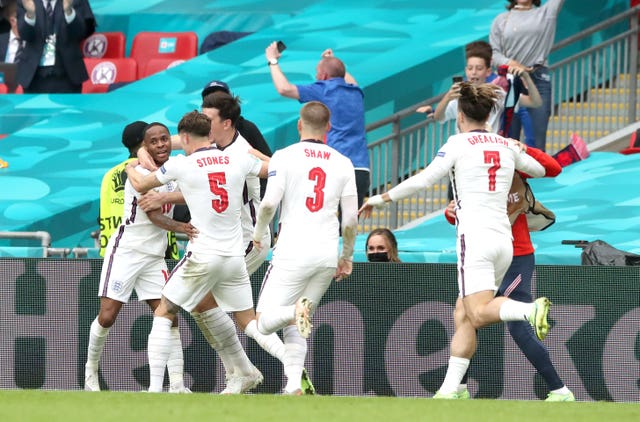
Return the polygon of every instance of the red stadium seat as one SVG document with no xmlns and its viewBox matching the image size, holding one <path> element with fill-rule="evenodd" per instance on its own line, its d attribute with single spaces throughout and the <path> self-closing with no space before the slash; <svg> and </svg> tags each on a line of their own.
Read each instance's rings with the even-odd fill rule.
<svg viewBox="0 0 640 422">
<path fill-rule="evenodd" d="M 148 63 L 151 59 L 160 59 L 187 60 L 197 55 L 198 41 L 196 32 L 141 32 L 134 36 L 130 57 L 136 60 L 138 64 L 138 71 L 139 79 L 143 77 L 147 72 L 146 68 Z"/>
<path fill-rule="evenodd" d="M 9 88 L 6 84 L 2 83 L 0 83 L 0 94 L 12 93 L 17 94 L 22 94 L 25 92 L 24 91 L 21 85 L 17 85 L 16 89 L 14 92 L 10 92 Z"/>
<path fill-rule="evenodd" d="M 148 61 L 146 66 L 139 79 L 143 78 L 178 65 L 184 63 L 185 59 L 177 59 L 153 58 Z"/>
<path fill-rule="evenodd" d="M 84 61 L 90 78 L 82 84 L 82 93 L 102 93 L 107 92 L 109 85 L 116 82 L 129 82 L 137 80 L 137 65 L 136 61 L 130 58 L 108 59 L 97 59 L 85 58 Z"/>
<path fill-rule="evenodd" d="M 102 32 L 100 33 L 94 33 L 83 41 L 81 45 L 84 58 L 121 58 L 125 57 L 126 39 L 124 32 Z"/>
<path fill-rule="evenodd" d="M 637 130 L 631 134 L 630 139 L 629 147 L 621 150 L 620 152 L 623 154 L 628 155 L 633 154 L 640 153 L 640 138 L 639 134 L 640 130 Z"/>
</svg>

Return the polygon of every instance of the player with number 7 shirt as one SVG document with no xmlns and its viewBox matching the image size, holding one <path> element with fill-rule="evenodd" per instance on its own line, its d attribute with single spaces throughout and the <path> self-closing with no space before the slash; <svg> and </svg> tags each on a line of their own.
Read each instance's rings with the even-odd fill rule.
<svg viewBox="0 0 640 422">
<path fill-rule="evenodd" d="M 507 212 L 507 201 L 514 171 L 519 170 L 533 177 L 542 177 L 545 173 L 544 167 L 534 159 L 520 150 L 518 142 L 486 131 L 485 124 L 495 104 L 496 96 L 495 87 L 489 84 L 475 86 L 468 82 L 462 82 L 460 88 L 457 123 L 461 132 L 450 137 L 438 152 L 433 161 L 421 172 L 383 194 L 371 197 L 359 211 L 366 216 L 370 215 L 372 208 L 382 206 L 386 203 L 404 198 L 439 181 L 449 173 L 452 185 L 456 207 L 457 256 L 459 299 L 463 304 L 461 308 L 462 318 L 472 331 L 502 321 L 529 321 L 540 339 L 546 336 L 549 328 L 547 320 L 550 304 L 548 298 L 540 298 L 530 304 L 503 297 L 494 296 L 512 260 L 513 250 L 511 238 L 511 227 Z M 443 383 L 433 398 L 452 399 L 464 398 L 458 394 L 458 386 L 468 367 L 476 348 L 475 336 L 473 341 L 463 340 L 451 343 L 449 366 Z"/>
</svg>

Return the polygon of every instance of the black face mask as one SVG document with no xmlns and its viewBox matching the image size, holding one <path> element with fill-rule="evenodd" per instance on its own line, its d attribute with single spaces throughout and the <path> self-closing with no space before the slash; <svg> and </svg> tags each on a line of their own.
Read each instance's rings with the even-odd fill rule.
<svg viewBox="0 0 640 422">
<path fill-rule="evenodd" d="M 371 262 L 390 262 L 390 260 L 389 256 L 387 252 L 378 252 L 376 253 L 371 253 L 367 254 L 368 261 Z"/>
</svg>

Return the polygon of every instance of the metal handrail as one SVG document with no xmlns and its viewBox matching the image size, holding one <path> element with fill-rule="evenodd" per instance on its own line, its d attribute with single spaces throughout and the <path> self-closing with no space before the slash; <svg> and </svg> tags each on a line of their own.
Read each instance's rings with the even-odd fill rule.
<svg viewBox="0 0 640 422">
<path fill-rule="evenodd" d="M 619 130 L 621 126 L 635 122 L 638 84 L 635 74 L 638 68 L 638 41 L 640 4 L 554 44 L 552 52 L 562 49 L 613 25 L 628 20 L 629 28 L 591 47 L 551 65 L 551 74 L 554 80 L 552 113 L 547 140 L 547 152 L 552 154 L 566 146 L 573 133 L 583 137 L 587 145 L 600 137 Z M 418 123 L 404 124 L 406 117 L 415 116 L 415 110 L 422 105 L 431 105 L 440 101 L 445 94 L 441 94 L 412 105 L 365 126 L 368 133 L 379 129 L 383 132 L 368 144 L 371 161 L 371 179 L 370 195 L 396 185 L 404 178 L 427 165 L 455 128 L 453 125 L 435 125 L 433 118 L 423 119 Z M 442 191 L 448 182 L 444 179 L 431 191 L 414 195 L 402 204 L 394 204 L 384 212 L 360 222 L 360 232 L 366 232 L 381 226 L 394 229 L 416 218 L 442 209 L 448 200 Z M 622 74 L 629 74 L 628 80 L 618 77 Z M 612 87 L 625 89 L 615 91 Z"/>
<path fill-rule="evenodd" d="M 598 32 L 603 29 L 629 18 L 634 15 L 640 13 L 640 5 L 637 5 L 613 17 L 607 19 L 584 30 L 574 35 L 568 37 L 558 42 L 551 47 L 551 52 L 554 52 L 586 37 Z"/>
<path fill-rule="evenodd" d="M 31 239 L 40 240 L 41 247 L 43 248 L 43 257 L 45 258 L 53 256 L 65 257 L 71 253 L 71 248 L 51 248 L 51 236 L 48 232 L 44 231 L 25 232 L 21 231 L 14 232 L 8 231 L 0 231 L 0 239 Z"/>
</svg>

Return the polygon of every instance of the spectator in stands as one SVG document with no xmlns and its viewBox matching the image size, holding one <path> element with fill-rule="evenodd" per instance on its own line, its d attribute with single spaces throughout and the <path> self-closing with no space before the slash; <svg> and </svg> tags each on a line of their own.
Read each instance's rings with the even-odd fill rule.
<svg viewBox="0 0 640 422">
<path fill-rule="evenodd" d="M 18 6 L 17 21 L 20 38 L 25 42 L 18 65 L 18 81 L 26 93 L 80 93 L 83 82 L 89 78 L 83 59 L 80 42 L 95 31 L 96 22 L 88 0 L 21 0 Z"/>
<path fill-rule="evenodd" d="M 324 103 L 329 109 L 331 113 L 331 128 L 326 137 L 326 143 L 351 160 L 355 170 L 358 195 L 358 206 L 362 205 L 364 198 L 368 193 L 370 182 L 369 157 L 366 138 L 365 123 L 364 94 L 351 74 L 346 71 L 344 63 L 333 55 L 333 51 L 329 48 L 322 53 L 322 58 L 316 68 L 316 83 L 305 85 L 294 85 L 289 82 L 279 65 L 280 52 L 277 47 L 277 42 L 273 42 L 266 48 L 265 53 L 274 85 L 280 95 L 298 100 L 302 103 L 317 101 Z"/>
<path fill-rule="evenodd" d="M 526 213 L 533 206 L 530 202 L 533 198 L 527 194 L 525 182 L 520 182 L 528 175 L 516 172 L 514 177 L 508 201 L 509 218 L 512 222 L 513 246 L 513 259 L 510 266 L 497 291 L 497 296 L 502 296 L 529 303 L 532 299 L 532 278 L 535 267 L 534 247 L 531 240 Z M 547 401 L 575 401 L 573 394 L 564 384 L 560 378 L 551 361 L 547 348 L 539 341 L 528 323 L 521 321 L 511 321 L 506 323 L 510 334 L 520 349 L 546 382 L 550 391 Z M 563 169 L 555 159 L 542 151 L 533 147 L 524 147 L 525 152 L 544 166 L 546 177 L 556 177 Z M 464 334 L 457 329 L 465 323 L 460 319 L 464 313 L 462 309 L 462 303 L 458 300 L 454 314 L 456 330 L 454 334 L 455 341 L 475 342 L 475 337 L 456 338 Z M 445 216 L 451 224 L 455 223 L 456 211 L 455 202 L 451 201 L 445 212 Z M 469 374 L 466 374 L 457 390 L 458 398 L 469 398 L 466 379 Z"/>
<path fill-rule="evenodd" d="M 107 171 L 103 177 L 100 190 L 100 214 L 98 220 L 99 230 L 100 256 L 104 256 L 106 247 L 112 233 L 119 227 L 122 222 L 123 209 L 124 205 L 124 193 L 125 183 L 127 179 L 125 168 L 128 163 L 136 158 L 138 150 L 142 147 L 144 138 L 143 133 L 148 124 L 143 121 L 137 121 L 129 124 L 125 127 L 122 133 L 122 142 L 129 152 L 129 157 L 124 161 L 118 164 Z M 168 248 L 166 254 L 166 258 L 178 259 L 179 257 L 175 234 L 168 231 Z M 183 218 L 178 221 L 189 221 Z"/>
<path fill-rule="evenodd" d="M 533 108 L 540 106 L 541 102 L 540 96 L 528 73 L 517 67 L 509 67 L 508 72 L 508 85 L 504 86 L 500 85 L 503 89 L 497 102 L 497 106 L 492 112 L 488 121 L 489 126 L 486 130 L 504 135 L 511 121 L 504 119 L 502 115 L 511 116 L 518 100 L 521 105 Z M 466 59 L 465 74 L 467 81 L 477 85 L 492 81 L 496 82 L 500 81 L 493 72 L 491 67 L 492 55 L 492 49 L 490 44 L 484 41 L 476 41 L 465 45 L 465 55 Z M 433 116 L 436 121 L 443 122 L 457 118 L 457 98 L 459 94 L 460 82 L 454 82 L 449 90 L 438 104 Z M 417 112 L 428 113 L 430 108 L 429 106 L 417 108 Z"/>
<path fill-rule="evenodd" d="M 565 0 L 549 0 L 541 7 L 541 0 L 508 0 L 507 11 L 497 16 L 492 23 L 489 39 L 493 49 L 493 59 L 495 65 L 507 65 L 511 68 L 517 68 L 522 73 L 529 73 L 542 98 L 542 107 L 528 110 L 534 130 L 535 147 L 544 151 L 546 146 L 546 135 L 551 109 L 551 78 L 548 66 L 548 56 L 554 41 L 558 14 Z M 520 129 L 520 119 L 516 114 L 509 135 L 519 139 Z"/>
<path fill-rule="evenodd" d="M 401 262 L 398 255 L 397 241 L 392 231 L 386 228 L 377 228 L 370 232 L 366 241 L 366 251 L 368 262 Z"/>
<path fill-rule="evenodd" d="M 134 289 L 139 301 L 146 301 L 153 311 L 159 306 L 163 288 L 167 280 L 169 272 L 164 257 L 167 244 L 167 231 L 185 233 L 191 238 L 197 237 L 198 230 L 189 223 L 176 222 L 172 217 L 173 209 L 171 205 L 146 213 L 138 205 L 141 194 L 133 188 L 131 183 L 128 179 L 124 187 L 124 203 L 121 224 L 118 229 L 110 238 L 106 250 L 106 257 L 103 263 L 99 288 L 100 308 L 99 314 L 91 324 L 87 360 L 85 367 L 85 390 L 99 391 L 98 367 L 106 339 L 124 303 L 127 303 Z M 170 392 L 181 393 L 191 392 L 183 385 L 183 353 L 177 320 L 173 320 L 173 325 L 167 334 L 171 351 L 167 365 L 170 381 Z M 164 164 L 169 158 L 171 152 L 169 131 L 165 125 L 156 122 L 146 126 L 142 134 L 143 142 L 158 166 Z M 157 188 L 165 192 L 176 192 L 177 184 L 170 182 Z M 134 170 L 144 175 L 150 172 L 139 166 Z"/>
<path fill-rule="evenodd" d="M 17 0 L 6 0 L 0 4 L 4 6 L 2 10 L 2 17 L 9 23 L 10 29 L 9 31 L 0 33 L 0 60 L 7 63 L 17 63 L 18 59 L 22 52 L 22 43 L 19 36 L 17 25 Z"/>
<path fill-rule="evenodd" d="M 498 97 L 495 87 L 489 84 L 477 85 L 470 82 L 462 82 L 459 88 L 458 111 L 458 124 L 461 133 L 451 136 L 440 149 L 432 162 L 421 172 L 411 177 L 385 193 L 369 198 L 360 211 L 366 217 L 370 216 L 373 206 L 379 207 L 390 201 L 397 201 L 432 185 L 449 173 L 452 180 L 457 219 L 458 288 L 461 314 L 459 321 L 463 321 L 459 326 L 461 341 L 451 342 L 451 356 L 444 382 L 434 397 L 446 399 L 459 398 L 458 388 L 476 349 L 475 329 L 503 321 L 529 321 L 535 328 L 537 337 L 544 340 L 549 328 L 547 317 L 551 301 L 542 297 L 533 302 L 522 302 L 503 297 L 495 297 L 495 293 L 511 262 L 513 250 L 510 223 L 507 213 L 507 201 L 514 170 L 522 171 L 534 177 L 545 175 L 545 168 L 530 156 L 522 154 L 517 144 L 496 134 L 490 134 L 485 131 L 486 123 Z"/>
</svg>

